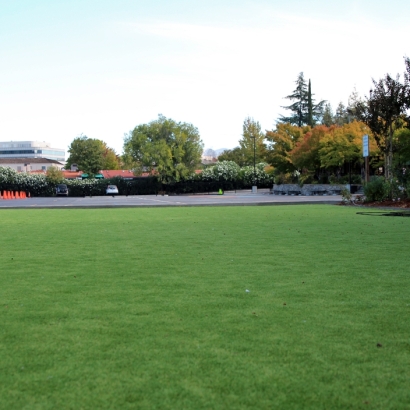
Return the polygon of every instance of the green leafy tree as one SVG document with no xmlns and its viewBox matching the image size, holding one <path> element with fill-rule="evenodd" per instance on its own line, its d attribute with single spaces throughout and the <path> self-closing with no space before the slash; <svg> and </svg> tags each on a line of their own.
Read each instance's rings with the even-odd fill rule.
<svg viewBox="0 0 410 410">
<path fill-rule="evenodd" d="M 104 148 L 101 140 L 88 138 L 87 136 L 81 135 L 73 140 L 68 150 L 69 156 L 66 166 L 69 167 L 73 164 L 77 164 L 78 168 L 85 173 L 92 177 L 100 172 L 103 168 Z"/>
<path fill-rule="evenodd" d="M 133 164 L 134 172 L 138 175 L 144 172 L 155 172 L 158 176 L 160 181 L 164 183 L 178 181 L 187 177 L 194 172 L 200 163 L 201 155 L 203 151 L 203 145 L 197 128 L 188 123 L 177 122 L 162 115 L 158 115 L 158 119 L 147 124 L 142 124 L 135 127 L 124 139 L 124 148 L 125 158 Z"/>
<path fill-rule="evenodd" d="M 244 121 L 243 126 L 243 131 L 241 140 L 239 142 L 245 161 L 244 165 L 252 165 L 254 162 L 254 157 L 256 163 L 263 162 L 265 158 L 266 154 L 266 146 L 264 142 L 265 137 L 261 130 L 260 124 L 251 117 L 247 117 Z"/>
<path fill-rule="evenodd" d="M 394 132 L 393 141 L 394 139 L 395 155 L 395 162 L 397 167 L 402 168 L 405 164 L 406 166 L 410 165 L 410 129 L 403 127 Z"/>
<path fill-rule="evenodd" d="M 119 157 L 114 150 L 106 145 L 106 143 L 101 141 L 103 148 L 104 152 L 103 153 L 103 162 L 102 169 L 107 170 L 117 170 L 121 168 L 120 163 L 120 159 Z"/>
<path fill-rule="evenodd" d="M 232 161 L 239 165 L 240 167 L 244 166 L 248 163 L 248 159 L 241 147 L 236 147 L 230 150 L 226 150 L 221 154 L 218 157 L 218 161 L 222 162 L 225 161 Z"/>
<path fill-rule="evenodd" d="M 393 135 L 395 130 L 401 127 L 402 122 L 406 115 L 408 104 L 407 99 L 410 91 L 410 85 L 408 81 L 401 83 L 399 74 L 394 78 L 388 74 L 378 81 L 372 80 L 374 86 L 369 95 L 364 101 L 358 101 L 354 107 L 356 115 L 358 115 L 364 123 L 368 125 L 374 136 L 378 146 L 385 156 L 385 177 L 390 180 L 393 175 Z"/>
<path fill-rule="evenodd" d="M 53 185 L 55 185 L 61 183 L 64 179 L 64 177 L 63 172 L 56 167 L 54 166 L 52 166 L 48 168 L 46 174 L 46 178 L 47 182 Z"/>
</svg>

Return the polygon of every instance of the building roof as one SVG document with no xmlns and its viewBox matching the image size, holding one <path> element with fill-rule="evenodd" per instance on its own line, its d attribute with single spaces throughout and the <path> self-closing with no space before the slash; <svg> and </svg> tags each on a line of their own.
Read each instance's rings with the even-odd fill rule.
<svg viewBox="0 0 410 410">
<path fill-rule="evenodd" d="M 2 157 L 4 158 L 0 158 L 0 165 L 3 164 L 19 164 L 23 163 L 32 164 L 42 164 L 46 163 L 53 164 L 63 165 L 62 163 L 56 160 L 52 160 L 47 158 L 29 158 L 25 157 L 9 158 L 5 157 L 7 158 Z"/>
<path fill-rule="evenodd" d="M 104 179 L 115 178 L 113 177 L 131 178 L 135 178 L 133 171 L 129 170 L 102 170 L 99 172 L 103 175 Z"/>
<path fill-rule="evenodd" d="M 64 179 L 74 179 L 81 178 L 81 175 L 84 173 L 81 171 L 74 171 L 68 170 L 64 170 L 62 171 Z"/>
</svg>

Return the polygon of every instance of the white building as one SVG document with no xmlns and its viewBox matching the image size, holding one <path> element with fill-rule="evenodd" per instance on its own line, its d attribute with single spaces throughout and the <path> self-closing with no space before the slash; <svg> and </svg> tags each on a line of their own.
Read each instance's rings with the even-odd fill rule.
<svg viewBox="0 0 410 410">
<path fill-rule="evenodd" d="M 54 160 L 65 163 L 65 150 L 60 148 L 54 148 L 51 144 L 47 142 L 33 141 L 8 141 L 4 142 L 0 142 L 0 158 L 46 158 L 52 160 Z"/>
<path fill-rule="evenodd" d="M 26 172 L 41 171 L 46 172 L 50 167 L 54 167 L 60 170 L 65 166 L 58 161 L 46 158 L 0 158 L 0 167 L 8 167 L 13 169 L 18 172 Z"/>
</svg>

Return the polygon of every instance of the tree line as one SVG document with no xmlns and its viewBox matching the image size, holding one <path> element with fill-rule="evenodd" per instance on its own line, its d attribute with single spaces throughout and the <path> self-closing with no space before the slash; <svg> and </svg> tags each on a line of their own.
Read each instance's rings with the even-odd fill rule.
<svg viewBox="0 0 410 410">
<path fill-rule="evenodd" d="M 306 82 L 303 72 L 299 74 L 294 91 L 284 98 L 291 100 L 291 105 L 281 107 L 289 111 L 289 115 L 281 115 L 274 129 L 263 132 L 258 122 L 251 118 L 246 118 L 243 125 L 243 133 L 238 147 L 224 152 L 218 159 L 234 161 L 241 165 L 249 165 L 255 156 L 257 161 L 262 161 L 272 165 L 278 181 L 299 182 L 330 182 L 345 181 L 348 175 L 351 183 L 351 174 L 359 182 L 363 176 L 362 138 L 365 134 L 369 135 L 370 147 L 370 163 L 374 174 L 383 173 L 387 180 L 392 180 L 393 176 L 404 178 L 410 165 L 410 60 L 405 57 L 405 71 L 402 81 L 399 74 L 395 78 L 388 74 L 380 80 L 373 80 L 373 86 L 368 96 L 361 98 L 355 89 L 349 97 L 347 106 L 340 102 L 334 113 L 330 104 L 325 100 L 315 103 L 310 79 Z"/>
<path fill-rule="evenodd" d="M 326 99 L 316 102 L 311 80 L 306 80 L 302 71 L 297 77 L 294 90 L 286 98 L 291 104 L 281 107 L 289 113 L 280 116 L 274 129 L 262 131 L 259 122 L 250 117 L 244 120 L 242 134 L 238 147 L 226 151 L 219 156 L 218 161 L 231 161 L 242 167 L 263 163 L 269 164 L 277 181 L 310 182 L 343 181 L 347 175 L 359 179 L 363 176 L 362 139 L 364 134 L 369 135 L 371 164 L 374 173 L 383 172 L 386 178 L 391 178 L 410 164 L 410 120 L 408 112 L 410 108 L 410 62 L 406 57 L 403 82 L 399 75 L 393 77 L 387 74 L 380 80 L 373 80 L 373 86 L 368 95 L 361 99 L 355 89 L 349 97 L 347 107 L 341 102 L 334 111 Z M 195 170 L 200 168 L 203 145 L 198 129 L 190 123 L 181 122 L 159 115 L 157 119 L 146 124 L 140 124 L 124 136 L 123 155 L 118 155 L 101 140 L 91 139 L 82 135 L 73 140 L 69 148 L 68 167 L 75 163 L 84 172 L 94 175 L 102 169 L 114 169 L 125 168 L 134 170 L 135 176 L 146 172 L 155 174 L 159 181 L 167 184 L 190 179 Z"/>
</svg>

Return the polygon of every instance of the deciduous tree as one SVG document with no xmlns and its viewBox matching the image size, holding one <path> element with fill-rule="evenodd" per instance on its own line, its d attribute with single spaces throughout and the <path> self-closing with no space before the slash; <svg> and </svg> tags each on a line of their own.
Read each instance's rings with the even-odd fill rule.
<svg viewBox="0 0 410 410">
<path fill-rule="evenodd" d="M 126 158 L 132 160 L 134 172 L 138 175 L 145 171 L 149 172 L 154 171 L 163 183 L 178 181 L 190 175 L 197 167 L 200 163 L 201 155 L 203 151 L 203 145 L 197 128 L 188 123 L 177 122 L 162 115 L 158 115 L 158 119 L 146 124 L 142 124 L 135 127 L 124 139 L 124 151 Z"/>
<path fill-rule="evenodd" d="M 378 146 L 385 156 L 385 177 L 389 180 L 393 175 L 392 171 L 393 153 L 393 134 L 395 130 L 400 127 L 400 123 L 406 115 L 406 111 L 408 106 L 407 98 L 408 98 L 410 84 L 405 80 L 404 84 L 400 82 L 400 76 L 398 75 L 394 78 L 387 73 L 385 77 L 376 82 L 373 78 L 373 89 L 371 89 L 369 95 L 364 102 L 358 102 L 355 106 L 356 113 L 361 119 L 365 123 L 369 126 L 374 136 Z"/>
<path fill-rule="evenodd" d="M 296 169 L 292 161 L 290 153 L 298 142 L 302 139 L 303 135 L 311 129 L 309 126 L 300 127 L 286 123 L 277 123 L 275 130 L 265 132 L 268 143 L 267 158 L 267 162 L 275 168 L 275 172 L 282 173 L 287 173 L 295 171 Z"/>
<path fill-rule="evenodd" d="M 248 159 L 241 147 L 236 147 L 230 150 L 226 150 L 221 154 L 218 157 L 218 161 L 222 162 L 223 161 L 232 161 L 234 162 L 241 167 L 245 166 L 248 162 Z"/>
<path fill-rule="evenodd" d="M 73 164 L 77 164 L 78 168 L 91 176 L 98 174 L 103 169 L 104 159 L 104 150 L 102 141 L 95 139 L 91 139 L 84 135 L 81 135 L 73 140 L 68 149 L 69 155 L 66 166 L 69 167 Z"/>
<path fill-rule="evenodd" d="M 354 122 L 346 124 L 342 126 L 329 127 L 328 130 L 320 141 L 319 154 L 321 168 L 329 169 L 332 168 L 340 168 L 345 164 L 356 164 L 362 160 L 362 138 L 364 134 L 369 134 L 370 151 L 371 155 L 377 155 L 377 146 L 369 128 L 364 123 L 355 121 Z"/>
<path fill-rule="evenodd" d="M 56 167 L 54 166 L 52 166 L 48 168 L 46 174 L 46 178 L 47 182 L 54 185 L 62 182 L 64 178 L 63 172 Z"/>
<path fill-rule="evenodd" d="M 243 126 L 243 131 L 241 140 L 239 142 L 241 150 L 245 159 L 245 163 L 242 165 L 252 165 L 254 162 L 254 149 L 255 151 L 255 159 L 256 163 L 263 162 L 265 158 L 266 152 L 266 146 L 264 142 L 265 136 L 262 132 L 260 124 L 251 117 L 247 117 L 244 121 Z"/>
</svg>

